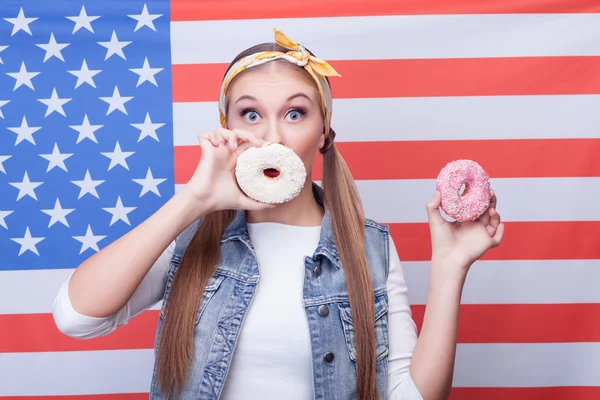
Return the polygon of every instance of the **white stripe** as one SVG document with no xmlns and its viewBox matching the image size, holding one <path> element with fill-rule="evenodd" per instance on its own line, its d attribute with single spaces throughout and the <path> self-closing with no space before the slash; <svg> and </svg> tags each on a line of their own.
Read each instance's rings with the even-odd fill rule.
<svg viewBox="0 0 600 400">
<path fill-rule="evenodd" d="M 99 394 L 149 392 L 154 358 L 153 350 L 124 350 L 120 351 L 105 351 L 42 353 L 7 353 L 0 356 L 0 371 L 3 371 L 0 396 Z M 555 386 L 600 386 L 600 343 L 555 343 L 549 344 L 458 344 L 453 385 L 457 387 L 532 387 Z M 556 365 L 577 365 L 583 368 L 557 368 Z"/>
<path fill-rule="evenodd" d="M 0 396 L 23 396 L 107 394 L 118 393 L 147 393 L 150 387 L 154 358 L 153 350 L 139 350 L 82 351 L 68 352 L 24 353 L 4 353 L 0 358 L 0 371 L 2 371 L 2 385 L 0 385 Z"/>
<path fill-rule="evenodd" d="M 496 193 L 498 200 L 497 208 L 504 222 L 554 221 L 600 221 L 600 209 L 596 206 L 600 193 L 600 178 L 570 178 L 491 178 L 492 187 Z M 432 197 L 435 191 L 435 180 L 357 180 L 356 182 L 367 217 L 382 223 L 427 223 L 425 205 Z M 176 192 L 184 185 L 176 185 Z"/>
<path fill-rule="evenodd" d="M 511 96 L 453 97 L 340 99 L 333 100 L 333 126 L 337 133 L 336 142 L 448 140 L 526 139 L 563 138 L 599 138 L 600 132 L 597 128 L 600 124 L 600 95 L 558 95 L 554 96 Z M 212 131 L 219 126 L 217 102 L 173 103 L 174 146 L 198 145 L 198 134 L 205 131 Z"/>
<path fill-rule="evenodd" d="M 600 221 L 600 209 L 597 205 L 597 200 L 600 196 L 600 178 L 570 178 L 491 178 L 491 184 L 498 198 L 497 208 L 502 220 L 506 222 L 547 221 Z M 366 213 L 369 218 L 385 223 L 427 222 L 425 204 L 434 196 L 436 180 L 356 180 Z"/>
<path fill-rule="evenodd" d="M 600 386 L 600 343 L 574 343 L 544 344 L 461 344 L 457 345 L 456 366 L 454 376 L 453 385 L 457 387 L 532 387 L 577 386 Z M 565 367 L 570 365 L 575 367 Z"/>
<path fill-rule="evenodd" d="M 177 64 L 200 63 L 230 63 L 233 57 L 246 48 L 259 43 L 273 41 L 273 27 L 281 29 L 293 39 L 305 46 L 322 59 L 330 60 L 420 58 L 514 57 L 531 56 L 583 56 L 600 55 L 600 14 L 499 14 L 495 15 L 415 15 L 324 18 L 304 18 L 171 22 L 172 63 Z"/>
<path fill-rule="evenodd" d="M 600 303 L 600 292 L 596 289 L 600 280 L 600 260 L 530 260 L 500 261 L 478 260 L 471 266 L 464 288 L 460 304 L 543 304 L 576 303 Z M 427 301 L 429 278 L 429 262 L 402 262 L 411 304 L 424 305 Z"/>
<path fill-rule="evenodd" d="M 519 304 L 600 303 L 600 291 L 596 290 L 600 277 L 600 260 L 478 260 L 471 268 L 465 285 L 461 303 L 466 304 Z M 4 297 L 12 301 L 2 303 L 0 314 L 12 314 L 51 313 L 56 288 L 60 286 L 65 275 L 69 274 L 71 270 L 40 271 L 0 271 L 0 288 Z M 426 304 L 428 290 L 429 262 L 401 262 L 409 291 L 411 304 Z M 159 310 L 162 304 L 162 300 L 150 309 Z"/>
<path fill-rule="evenodd" d="M 49 269 L 47 270 L 22 270 L 0 271 L 0 292 L 5 299 L 10 299 L 10 301 L 0 302 L 0 314 L 23 314 L 52 313 L 52 309 L 55 298 L 62 284 L 69 276 L 73 271 L 73 269 Z M 160 309 L 162 300 L 150 308 L 154 310 Z"/>
<path fill-rule="evenodd" d="M 466 304 L 587 303 L 600 303 L 600 291 L 596 290 L 597 284 L 600 279 L 600 260 L 479 260 L 471 268 L 465 286 L 461 303 Z M 71 270 L 50 270 L 48 271 L 8 271 L 0 272 L 0 289 L 6 298 L 10 298 L 12 302 L 5 302 L 0 309 L 0 314 L 51 313 L 55 293 L 53 289 L 61 285 L 64 276 L 69 274 Z M 427 299 L 429 272 L 429 262 L 402 262 L 412 304 L 425 304 Z M 163 305 L 161 301 L 150 309 L 157 310 Z"/>
</svg>

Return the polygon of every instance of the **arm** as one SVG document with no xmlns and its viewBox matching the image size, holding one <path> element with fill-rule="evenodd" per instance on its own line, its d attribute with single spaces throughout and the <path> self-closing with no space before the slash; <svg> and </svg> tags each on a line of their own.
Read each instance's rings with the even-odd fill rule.
<svg viewBox="0 0 600 400">
<path fill-rule="evenodd" d="M 403 269 L 393 240 L 390 236 L 389 243 L 389 272 L 387 281 L 388 303 L 388 327 L 389 343 L 387 399 L 394 400 L 424 400 L 412 379 L 410 368 L 413 355 L 413 351 L 417 342 L 417 328 L 411 313 L 408 290 Z"/>
<path fill-rule="evenodd" d="M 80 314 L 96 318 L 104 318 L 113 315 L 123 309 L 155 263 L 180 232 L 205 213 L 204 203 L 184 189 L 176 194 L 151 216 L 129 232 L 83 262 L 72 274 L 65 289 L 73 309 Z M 148 299 L 150 303 L 155 299 Z"/>
<path fill-rule="evenodd" d="M 244 132 L 233 133 L 219 128 L 218 133 L 204 133 L 198 136 L 202 153 L 199 164 L 187 184 L 152 215 L 136 227 L 95 254 L 78 266 L 59 292 L 54 304 L 54 317 L 59 329 L 81 337 L 108 333 L 118 325 L 125 323 L 128 319 L 156 303 L 162 294 L 166 277 L 164 258 L 170 259 L 169 248 L 177 236 L 186 228 L 209 212 L 228 209 L 258 210 L 273 207 L 253 200 L 243 194 L 235 181 L 233 171 L 237 155 L 252 144 L 259 146 L 263 144 L 250 133 Z M 242 146 L 237 146 L 238 142 L 247 142 Z"/>
<path fill-rule="evenodd" d="M 93 317 L 81 314 L 74 309 L 68 293 L 70 278 L 63 283 L 54 301 L 53 308 L 53 316 L 56 326 L 63 334 L 80 339 L 88 339 L 109 334 L 118 327 L 127 324 L 131 319 L 159 302 L 163 297 L 171 258 L 176 242 L 172 242 L 154 264 L 125 306 L 112 315 L 104 317 Z"/>
<path fill-rule="evenodd" d="M 448 399 L 452 385 L 456 349 L 458 322 L 460 301 L 465 277 L 458 274 L 454 276 L 445 276 L 438 271 L 446 268 L 441 265 L 434 265 L 437 261 L 432 261 L 427 302 L 421 331 L 414 351 L 410 370 L 415 384 L 426 400 L 432 399 Z"/>
<path fill-rule="evenodd" d="M 429 292 L 423 325 L 417 338 L 417 328 L 412 318 L 406 282 L 401 264 L 394 242 L 390 236 L 390 268 L 387 283 L 389 303 L 389 323 L 390 353 L 388 359 L 388 399 L 399 400 L 447 399 L 451 388 L 455 355 L 458 314 L 462 285 L 461 281 L 444 280 L 434 274 L 430 276 Z M 432 266 L 432 271 L 437 270 L 436 266 Z"/>
<path fill-rule="evenodd" d="M 401 270 L 393 242 L 390 245 L 390 280 L 397 283 L 391 287 L 390 308 L 392 312 L 391 318 L 395 318 L 392 310 L 401 309 L 404 321 L 400 323 L 390 324 L 390 350 L 403 346 L 405 350 L 392 355 L 398 359 L 391 361 L 398 365 L 393 367 L 397 374 L 404 377 L 404 383 L 399 384 L 394 393 L 396 399 L 421 399 L 419 395 L 426 400 L 448 399 L 452 386 L 455 360 L 460 302 L 469 267 L 488 250 L 501 244 L 504 232 L 504 227 L 496 210 L 497 200 L 492 189 L 490 208 L 476 221 L 459 223 L 446 221 L 442 216 L 439 209 L 441 199 L 438 191 L 435 196 L 427 205 L 432 247 L 432 256 L 430 265 L 429 288 L 423 323 L 419 337 L 415 342 L 416 329 L 408 322 L 408 299 L 400 294 L 405 292 L 403 277 L 396 271 Z M 413 344 L 412 360 L 409 353 Z"/>
</svg>

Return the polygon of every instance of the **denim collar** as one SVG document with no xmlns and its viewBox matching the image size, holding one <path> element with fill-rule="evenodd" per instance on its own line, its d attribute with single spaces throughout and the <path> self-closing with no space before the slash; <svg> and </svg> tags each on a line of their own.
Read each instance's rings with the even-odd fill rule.
<svg viewBox="0 0 600 400">
<path fill-rule="evenodd" d="M 336 268 L 341 268 L 339 254 L 338 250 L 335 243 L 332 221 L 332 217 L 329 208 L 324 204 L 323 197 L 324 192 L 322 188 L 313 182 L 312 185 L 314 199 L 324 208 L 324 214 L 321 225 L 321 230 L 319 242 L 312 258 L 316 261 L 319 256 L 326 256 Z M 234 218 L 223 234 L 222 239 L 224 241 L 236 238 L 244 240 L 251 245 L 247 226 L 246 211 L 242 210 L 236 210 Z"/>
</svg>

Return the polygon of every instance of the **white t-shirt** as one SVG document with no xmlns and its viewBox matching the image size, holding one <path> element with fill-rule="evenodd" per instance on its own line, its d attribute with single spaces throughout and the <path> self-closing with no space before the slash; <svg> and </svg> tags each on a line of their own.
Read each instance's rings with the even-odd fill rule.
<svg viewBox="0 0 600 400">
<path fill-rule="evenodd" d="M 240 399 L 255 400 L 275 397 L 290 400 L 313 400 L 313 388 L 310 341 L 308 324 L 302 303 L 304 271 L 304 257 L 312 255 L 319 241 L 321 226 L 304 227 L 268 222 L 248 224 L 248 231 L 260 262 L 261 278 L 241 331 L 221 398 L 225 400 Z M 395 400 L 423 400 L 409 374 L 409 370 L 413 349 L 417 340 L 417 331 L 409 306 L 408 291 L 395 245 L 390 241 L 390 268 L 387 283 L 389 302 L 389 345 L 387 398 Z M 64 282 L 55 300 L 53 314 L 58 328 L 67 335 L 79 338 L 90 338 L 108 334 L 134 317 L 162 300 L 174 243 L 172 243 L 155 263 L 128 303 L 115 315 L 104 318 L 94 318 L 80 314 L 71 305 L 68 294 L 68 280 Z"/>
</svg>

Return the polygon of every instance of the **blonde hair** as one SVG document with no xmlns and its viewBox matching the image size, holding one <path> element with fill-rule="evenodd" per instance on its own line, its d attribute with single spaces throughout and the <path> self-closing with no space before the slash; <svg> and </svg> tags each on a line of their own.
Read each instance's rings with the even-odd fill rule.
<svg viewBox="0 0 600 400">
<path fill-rule="evenodd" d="M 372 282 L 364 245 L 365 218 L 362 204 L 353 178 L 345 162 L 334 143 L 335 131 L 331 129 L 320 152 L 324 156 L 322 177 L 323 201 L 331 213 L 334 237 L 344 271 L 354 325 L 357 354 L 356 376 L 358 400 L 377 400 L 379 395 L 376 383 L 376 353 L 374 329 L 374 298 Z M 220 256 L 220 243 L 222 235 L 235 216 L 235 210 L 225 210 L 207 214 L 187 247 L 175 274 L 166 307 L 164 324 L 160 334 L 157 355 L 158 384 L 166 397 L 172 387 L 178 392 L 183 388 L 189 376 L 189 371 L 194 355 L 194 338 L 195 320 L 206 284 L 218 267 Z M 246 55 L 265 50 L 287 51 L 272 42 L 251 47 L 239 54 L 231 64 Z M 293 67 L 309 75 L 303 68 L 287 63 Z"/>
</svg>

